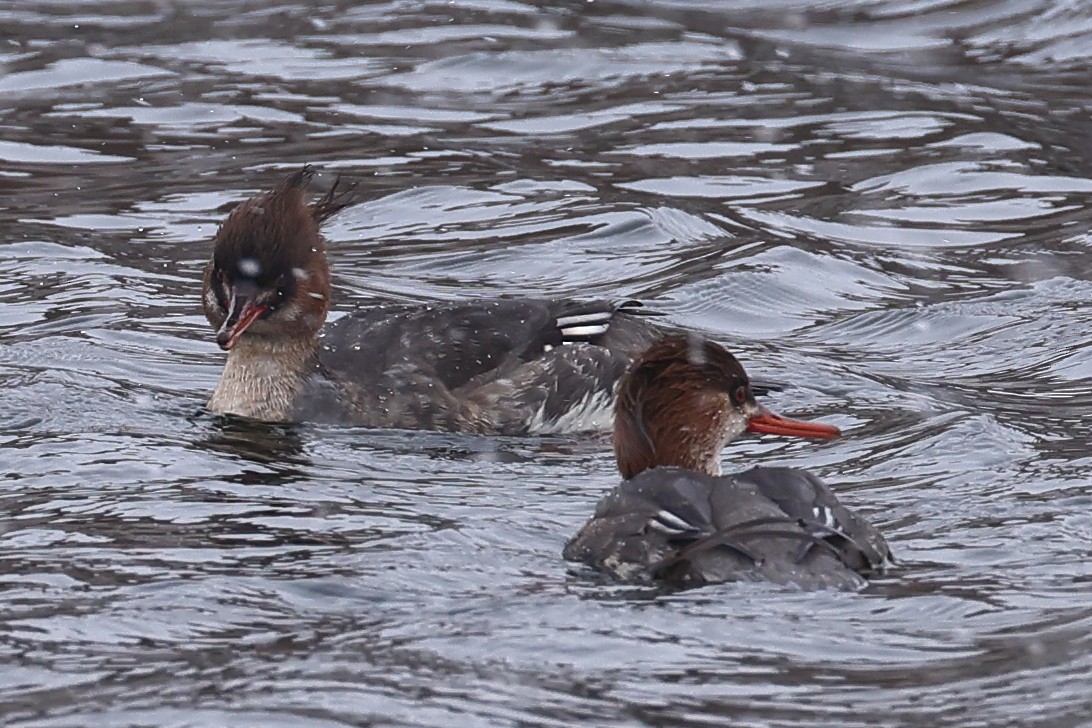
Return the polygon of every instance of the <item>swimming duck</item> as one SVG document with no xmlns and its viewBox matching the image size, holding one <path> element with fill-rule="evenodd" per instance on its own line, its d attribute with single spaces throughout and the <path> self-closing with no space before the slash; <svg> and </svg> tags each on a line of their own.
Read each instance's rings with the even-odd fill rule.
<svg viewBox="0 0 1092 728">
<path fill-rule="evenodd" d="M 215 234 L 212 256 L 204 271 L 202 307 L 228 360 L 207 409 L 269 422 L 318 421 L 376 427 L 509 434 L 553 434 L 610 430 L 614 383 L 633 359 L 665 330 L 649 321 L 649 312 L 636 301 L 499 298 L 416 305 L 383 305 L 355 311 L 327 324 L 331 296 L 330 272 L 320 224 L 350 203 L 350 195 L 335 187 L 310 205 L 304 192 L 315 172 L 307 166 L 234 208 Z"/>
<path fill-rule="evenodd" d="M 720 345 L 694 336 L 668 335 L 656 342 L 632 364 L 619 383 L 615 406 L 614 449 L 618 467 L 625 481 L 600 501 L 592 517 L 564 548 L 564 558 L 591 565 L 619 579 L 687 587 L 734 580 L 765 580 L 809 588 L 855 588 L 864 585 L 866 576 L 883 570 L 891 555 L 881 532 L 840 503 L 827 485 L 805 470 L 783 467 L 757 467 L 732 475 L 721 475 L 720 452 L 727 442 L 746 432 L 813 438 L 833 438 L 840 433 L 834 426 L 782 418 L 755 401 L 748 375 L 736 359 Z"/>
</svg>

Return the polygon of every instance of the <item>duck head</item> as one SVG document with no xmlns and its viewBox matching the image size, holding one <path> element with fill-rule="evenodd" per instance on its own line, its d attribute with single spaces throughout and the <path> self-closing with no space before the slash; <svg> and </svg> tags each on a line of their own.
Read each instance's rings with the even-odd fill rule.
<svg viewBox="0 0 1092 728">
<path fill-rule="evenodd" d="M 322 326 L 328 310 L 330 293 L 329 272 L 324 241 L 319 228 L 324 220 L 348 204 L 351 191 L 339 194 L 337 184 L 323 197 L 313 204 L 307 205 L 305 189 L 314 174 L 311 168 L 306 167 L 285 177 L 271 190 L 259 194 L 235 207 L 215 234 L 212 258 L 205 268 L 202 299 L 205 315 L 215 330 L 217 343 L 223 350 L 232 350 L 242 341 L 313 338 Z"/>
<path fill-rule="evenodd" d="M 620 471 L 627 480 L 647 469 L 659 466 L 675 466 L 714 475 L 720 475 L 719 454 L 725 444 L 747 431 L 798 437 L 829 439 L 841 433 L 833 426 L 783 418 L 756 402 L 748 376 L 736 358 L 721 346 L 698 336 L 668 335 L 654 344 L 632 364 L 619 383 L 615 407 L 614 449 Z"/>
</svg>

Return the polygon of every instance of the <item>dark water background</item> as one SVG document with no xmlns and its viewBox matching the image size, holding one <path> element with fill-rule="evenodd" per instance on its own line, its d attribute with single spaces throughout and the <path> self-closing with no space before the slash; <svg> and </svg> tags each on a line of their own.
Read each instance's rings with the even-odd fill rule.
<svg viewBox="0 0 1092 728">
<path fill-rule="evenodd" d="M 184 2 L 10 0 L 0 5 L 0 716 L 3 726 L 1092 726 L 1092 437 L 1092 67 L 1092 3 L 1082 0 L 399 1 L 374 4 L 215 0 Z M 512 293 L 638 297 L 731 345 L 752 372 L 791 383 L 771 399 L 779 410 L 840 424 L 846 436 L 827 445 L 749 438 L 725 450 L 726 470 L 750 460 L 810 467 L 884 529 L 904 565 L 860 594 L 798 593 L 763 585 L 731 585 L 667 595 L 619 587 L 569 569 L 558 553 L 616 476 L 604 441 L 510 440 L 314 427 L 243 427 L 201 413 L 223 360 L 199 311 L 199 273 L 223 209 L 306 162 L 360 182 L 362 202 L 329 225 L 338 307 Z"/>
</svg>

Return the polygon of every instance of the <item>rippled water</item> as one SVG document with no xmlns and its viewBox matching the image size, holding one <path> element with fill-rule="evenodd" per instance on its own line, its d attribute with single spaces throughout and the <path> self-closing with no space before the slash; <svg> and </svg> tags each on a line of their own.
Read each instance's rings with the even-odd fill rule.
<svg viewBox="0 0 1092 728">
<path fill-rule="evenodd" d="M 1083 0 L 740 0 L 548 2 L 399 0 L 378 4 L 147 0 L 8 1 L 0 7 L 0 720 L 5 726 L 525 726 L 552 725 L 913 726 L 1092 725 L 1092 500 L 1088 487 L 1092 393 L 1092 84 L 1092 6 Z M 606 442 L 495 439 L 316 427 L 245 427 L 201 412 L 223 360 L 199 311 L 199 274 L 224 209 L 305 162 L 360 182 L 361 202 L 329 225 L 339 307 L 511 293 L 637 297 L 731 345 L 753 373 L 787 382 L 774 406 L 840 424 L 846 436 L 827 445 L 750 438 L 725 450 L 726 470 L 749 459 L 814 469 L 886 532 L 902 566 L 860 594 L 799 593 L 764 585 L 727 585 L 667 595 L 605 583 L 561 561 L 561 547 L 617 478 Z"/>
</svg>

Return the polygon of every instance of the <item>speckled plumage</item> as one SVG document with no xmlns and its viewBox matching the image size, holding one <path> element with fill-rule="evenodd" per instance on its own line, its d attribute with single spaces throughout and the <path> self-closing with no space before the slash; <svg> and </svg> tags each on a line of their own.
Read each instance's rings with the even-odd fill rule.
<svg viewBox="0 0 1092 728">
<path fill-rule="evenodd" d="M 521 299 L 501 299 L 421 306 L 383 306 L 345 316 L 324 329 L 317 354 L 324 376 L 342 394 L 342 420 L 366 426 L 514 434 L 559 431 L 575 432 L 609 429 L 613 386 L 631 359 L 659 335 L 660 331 L 631 312 L 636 308 L 605 301 L 582 302 Z M 590 341 L 568 341 L 562 334 L 556 322 L 575 311 L 599 313 L 610 326 Z M 572 418 L 556 431 L 551 429 L 590 398 L 604 405 L 582 418 Z M 303 397 L 299 403 L 298 417 L 310 420 L 323 415 Z"/>
</svg>

